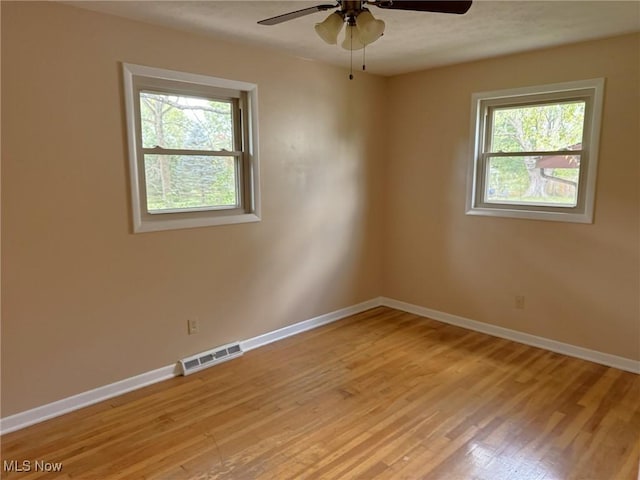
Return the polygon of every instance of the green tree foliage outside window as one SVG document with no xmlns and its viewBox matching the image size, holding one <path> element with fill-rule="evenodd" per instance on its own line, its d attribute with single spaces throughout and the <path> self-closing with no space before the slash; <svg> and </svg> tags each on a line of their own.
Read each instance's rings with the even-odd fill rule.
<svg viewBox="0 0 640 480">
<path fill-rule="evenodd" d="M 576 101 L 556 104 L 496 108 L 492 110 L 492 124 L 489 151 L 514 153 L 514 156 L 490 157 L 487 168 L 486 195 L 487 200 L 496 202 L 539 203 L 576 205 L 577 197 L 577 188 L 580 164 L 580 155 L 567 155 L 566 168 L 559 167 L 542 169 L 538 167 L 538 161 L 545 158 L 545 155 L 527 156 L 516 154 L 520 152 L 543 152 L 580 150 L 584 125 L 585 101 Z"/>
<path fill-rule="evenodd" d="M 163 155 L 145 154 L 144 161 L 148 211 L 193 208 L 219 208 L 232 207 L 238 204 L 236 164 L 234 156 L 199 155 L 195 154 Z M 195 97 L 177 96 L 148 92 L 140 92 L 140 105 L 143 148 L 161 147 L 167 149 L 217 152 L 234 150 L 232 103 Z"/>
</svg>

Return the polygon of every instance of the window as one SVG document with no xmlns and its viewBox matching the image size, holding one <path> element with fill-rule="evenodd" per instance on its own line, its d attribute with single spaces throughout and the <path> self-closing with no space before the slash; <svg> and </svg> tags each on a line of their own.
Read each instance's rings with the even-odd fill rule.
<svg viewBox="0 0 640 480">
<path fill-rule="evenodd" d="M 257 150 L 257 88 L 253 84 L 128 64 L 123 65 L 129 149 L 134 232 L 141 232 L 259 221 L 259 177 Z"/>
<path fill-rule="evenodd" d="M 604 80 L 597 79 L 542 86 L 474 94 L 472 98 L 472 161 L 469 171 L 467 202 L 467 214 L 592 223 L 597 163 L 598 143 Z"/>
</svg>

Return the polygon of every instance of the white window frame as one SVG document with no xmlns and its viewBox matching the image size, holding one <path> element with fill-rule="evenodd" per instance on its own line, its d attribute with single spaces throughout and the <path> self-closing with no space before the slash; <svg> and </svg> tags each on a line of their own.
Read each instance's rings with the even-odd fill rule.
<svg viewBox="0 0 640 480">
<path fill-rule="evenodd" d="M 129 150 L 129 161 L 133 233 L 256 222 L 261 220 L 260 205 L 259 159 L 258 154 L 257 85 L 250 83 L 133 64 L 123 63 L 123 73 L 126 115 Z M 166 92 L 180 95 L 232 99 L 238 106 L 240 113 L 239 128 L 242 138 L 238 143 L 240 150 L 228 153 L 236 158 L 239 169 L 238 193 L 239 203 L 238 208 L 198 209 L 172 210 L 148 212 L 147 207 L 144 156 L 150 149 L 143 148 L 141 126 L 139 92 L 150 89 L 161 93 Z"/>
<path fill-rule="evenodd" d="M 583 223 L 593 223 L 595 193 L 601 119 L 604 88 L 604 78 L 593 79 L 478 93 L 472 94 L 471 139 L 471 151 L 467 182 L 466 215 L 472 215 L 518 218 Z M 564 206 L 520 204 L 504 204 L 484 201 L 484 181 L 486 177 L 487 159 L 490 153 L 484 150 L 488 143 L 486 139 L 491 133 L 488 129 L 488 110 L 493 107 L 503 106 L 533 105 L 540 103 L 571 101 L 576 99 L 586 100 L 582 150 L 575 152 L 581 156 L 578 183 L 578 198 L 576 207 Z M 519 156 L 527 152 L 517 152 Z"/>
</svg>

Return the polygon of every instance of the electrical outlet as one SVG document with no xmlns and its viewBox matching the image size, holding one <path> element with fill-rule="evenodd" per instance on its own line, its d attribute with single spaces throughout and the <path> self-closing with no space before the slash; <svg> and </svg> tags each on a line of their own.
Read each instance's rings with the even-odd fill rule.
<svg viewBox="0 0 640 480">
<path fill-rule="evenodd" d="M 193 335 L 199 333 L 199 323 L 197 318 L 193 318 L 195 319 L 189 319 L 188 322 L 188 333 L 189 335 Z"/>
<path fill-rule="evenodd" d="M 525 307 L 525 297 L 523 296 L 515 296 L 515 308 L 518 309 L 524 309 Z"/>
</svg>

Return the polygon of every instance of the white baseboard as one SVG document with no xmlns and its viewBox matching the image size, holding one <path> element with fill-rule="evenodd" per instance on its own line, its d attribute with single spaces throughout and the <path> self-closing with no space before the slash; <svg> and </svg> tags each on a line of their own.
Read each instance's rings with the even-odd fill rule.
<svg viewBox="0 0 640 480">
<path fill-rule="evenodd" d="M 370 309 L 381 305 L 381 299 L 379 297 L 361 303 L 319 316 L 270 332 L 240 342 L 243 351 L 248 351 L 268 344 L 321 326 Z"/>
<path fill-rule="evenodd" d="M 99 402 L 158 382 L 172 378 L 178 374 L 178 370 L 175 365 L 170 365 L 91 390 L 13 415 L 0 419 L 0 434 L 4 434 L 21 429 Z"/>
<path fill-rule="evenodd" d="M 471 330 L 533 346 L 569 356 L 578 358 L 638 374 L 640 374 L 640 361 L 630 359 L 585 348 L 493 325 L 431 309 L 384 297 L 380 297 L 380 304 L 392 308 L 432 319 Z"/>
<path fill-rule="evenodd" d="M 379 306 L 385 306 L 490 335 L 541 348 L 635 373 L 640 373 L 640 362 L 633 360 L 584 348 L 481 322 L 384 297 L 378 297 L 367 301 L 322 315 L 239 342 L 244 351 L 249 351 L 286 338 Z M 180 370 L 176 364 L 167 366 L 132 377 L 32 409 L 0 419 L 0 434 L 4 434 L 24 428 L 64 414 L 152 384 L 172 378 L 180 374 Z"/>
<path fill-rule="evenodd" d="M 12 432 L 79 409 L 140 388 L 175 377 L 180 374 L 181 370 L 176 363 L 88 391 L 57 401 L 0 419 L 0 435 Z M 379 297 L 365 302 L 322 315 L 270 332 L 240 342 L 243 350 L 248 351 L 288 337 L 341 319 L 381 305 Z"/>
</svg>

